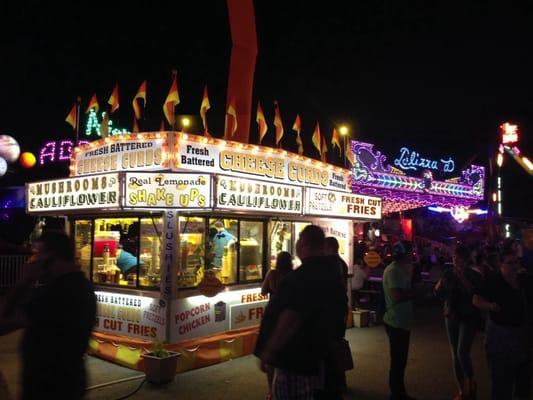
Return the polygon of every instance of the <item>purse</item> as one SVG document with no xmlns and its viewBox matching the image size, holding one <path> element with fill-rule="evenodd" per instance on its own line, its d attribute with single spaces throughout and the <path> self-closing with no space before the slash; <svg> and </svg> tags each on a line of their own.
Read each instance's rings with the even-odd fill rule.
<svg viewBox="0 0 533 400">
<path fill-rule="evenodd" d="M 351 349 L 349 343 L 346 339 L 343 338 L 339 340 L 334 342 L 330 347 L 330 355 L 332 364 L 335 369 L 343 372 L 354 368 L 354 364 Z"/>
</svg>

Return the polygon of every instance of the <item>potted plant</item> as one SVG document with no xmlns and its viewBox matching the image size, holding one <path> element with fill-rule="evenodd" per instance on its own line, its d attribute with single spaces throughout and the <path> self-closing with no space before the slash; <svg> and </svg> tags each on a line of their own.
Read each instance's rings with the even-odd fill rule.
<svg viewBox="0 0 533 400">
<path fill-rule="evenodd" d="M 147 381 L 156 384 L 160 384 L 172 381 L 176 373 L 179 353 L 165 349 L 163 343 L 157 339 L 155 339 L 152 345 L 152 350 L 144 355 L 143 354 L 144 362 L 144 367 Z"/>
</svg>

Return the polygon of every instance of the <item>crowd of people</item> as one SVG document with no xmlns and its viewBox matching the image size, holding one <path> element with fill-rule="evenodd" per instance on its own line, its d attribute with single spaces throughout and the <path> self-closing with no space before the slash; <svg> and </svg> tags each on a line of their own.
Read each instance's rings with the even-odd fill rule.
<svg viewBox="0 0 533 400">
<path fill-rule="evenodd" d="M 477 398 L 477 385 L 470 353 L 476 336 L 485 332 L 485 348 L 491 380 L 491 400 L 531 399 L 533 324 L 533 276 L 524 261 L 518 242 L 502 242 L 499 246 L 458 244 L 451 249 L 429 248 L 430 252 L 417 252 L 411 241 L 399 240 L 387 248 L 387 264 L 382 271 L 383 323 L 388 338 L 390 355 L 389 382 L 391 400 L 404 400 L 415 399 L 408 394 L 404 381 L 409 351 L 411 326 L 414 316 L 413 301 L 420 295 L 413 285 L 420 279 L 419 274 L 437 267 L 439 277 L 434 287 L 434 295 L 442 299 L 444 323 L 452 355 L 452 363 L 458 391 L 453 400 L 469 400 Z M 263 293 L 270 293 L 270 301 L 262 323 L 255 354 L 261 359 L 261 367 L 269 376 L 269 399 L 341 399 L 346 383 L 343 371 L 337 368 L 328 344 L 337 342 L 344 336 L 346 308 L 346 273 L 331 237 L 327 238 L 317 226 L 309 226 L 301 234 L 297 244 L 297 254 L 302 261 L 302 266 L 293 271 L 289 253 L 279 253 L 283 261 L 278 272 L 270 271 L 263 287 Z M 353 268 L 352 289 L 361 289 L 369 272 L 360 259 Z M 318 292 L 327 293 L 327 296 L 317 297 Z"/>
<path fill-rule="evenodd" d="M 351 306 L 348 300 L 348 267 L 339 254 L 339 244 L 333 236 L 326 238 L 323 230 L 315 225 L 308 225 L 300 234 L 296 244 L 296 254 L 302 262 L 298 268 L 293 269 L 293 255 L 287 252 L 277 254 L 276 267 L 268 272 L 260 292 L 269 295 L 254 354 L 259 358 L 261 368 L 267 375 L 269 399 L 342 399 L 346 385 L 345 368 L 339 360 Z M 491 380 L 491 400 L 531 399 L 533 326 L 533 276 L 517 242 L 506 242 L 498 246 L 467 246 L 460 243 L 453 248 L 450 259 L 437 260 L 441 274 L 434 287 L 434 294 L 443 300 L 443 316 L 452 356 L 452 362 L 458 390 L 455 400 L 476 400 L 477 387 L 470 353 L 476 336 L 485 332 L 485 348 Z M 45 394 L 51 398 L 82 398 L 85 387 L 84 353 L 95 320 L 96 303 L 92 286 L 74 262 L 73 246 L 69 237 L 63 233 L 47 232 L 34 242 L 33 252 L 19 284 L 5 297 L 0 309 L 0 336 L 22 327 L 26 328 L 22 345 L 23 373 L 23 399 L 33 399 Z M 384 306 L 383 325 L 388 338 L 390 355 L 389 382 L 391 400 L 413 400 L 405 386 L 405 371 L 407 366 L 414 309 L 413 302 L 418 295 L 414 287 L 416 280 L 416 251 L 411 242 L 400 239 L 389 247 L 390 259 L 382 274 L 382 289 Z M 47 350 L 47 343 L 61 337 L 63 351 L 52 358 Z M 353 273 L 362 282 L 367 272 L 362 268 L 354 268 Z M 56 376 L 62 376 L 61 384 L 56 383 Z"/>
</svg>

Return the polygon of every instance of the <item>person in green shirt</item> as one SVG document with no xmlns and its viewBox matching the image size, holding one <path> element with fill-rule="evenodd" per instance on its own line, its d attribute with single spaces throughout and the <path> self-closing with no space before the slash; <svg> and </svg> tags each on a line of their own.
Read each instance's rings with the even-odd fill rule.
<svg viewBox="0 0 533 400">
<path fill-rule="evenodd" d="M 390 346 L 390 359 L 389 384 L 391 393 L 390 400 L 413 400 L 414 398 L 407 395 L 404 382 L 404 378 L 408 355 L 410 336 L 410 330 L 413 317 L 413 303 L 414 293 L 412 289 L 413 257 L 412 243 L 402 240 L 393 245 L 393 262 L 386 267 L 383 276 L 383 288 L 386 308 L 383 319 Z"/>
</svg>

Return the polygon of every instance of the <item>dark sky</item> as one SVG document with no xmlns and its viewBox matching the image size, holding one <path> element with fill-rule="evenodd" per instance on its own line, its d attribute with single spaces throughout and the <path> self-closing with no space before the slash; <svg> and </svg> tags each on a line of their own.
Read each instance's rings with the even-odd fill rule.
<svg viewBox="0 0 533 400">
<path fill-rule="evenodd" d="M 323 2 L 270 0 L 255 2 L 259 48 L 255 77 L 254 102 L 261 100 L 270 124 L 273 117 L 273 100 L 278 99 L 287 135 L 297 112 L 302 115 L 303 135 L 310 137 L 317 119 L 327 136 L 337 124 L 348 123 L 354 137 L 375 143 L 393 158 L 404 145 L 436 159 L 452 155 L 460 168 L 470 160 L 484 165 L 495 150 L 500 122 L 510 120 L 521 125 L 523 151 L 533 159 L 533 107 L 531 27 L 531 6 L 511 6 L 506 3 L 468 2 L 332 1 Z M 172 67 L 178 70 L 181 101 L 177 113 L 198 114 L 203 84 L 208 83 L 212 108 L 207 116 L 215 136 L 221 136 L 231 42 L 225 0 L 199 2 L 176 1 L 164 7 L 148 1 L 131 1 L 122 5 L 93 3 L 53 5 L 43 1 L 8 1 L 3 3 L 0 15 L 0 86 L 3 90 L 0 99 L 0 132 L 17 137 L 23 150 L 37 151 L 48 138 L 67 137 L 73 133 L 64 120 L 76 97 L 81 95 L 84 109 L 95 91 L 101 104 L 106 102 L 115 83 L 119 82 L 121 106 L 115 124 L 130 128 L 132 117 L 131 100 L 142 80 L 148 79 L 147 131 L 158 129 L 162 116 L 162 104 L 169 87 Z M 533 217 L 525 192 L 531 194 L 532 179 L 520 168 L 508 161 L 503 178 L 514 187 L 505 193 L 508 215 Z M 5 184 L 30 177 L 30 173 L 12 165 L 11 175 L 3 178 Z M 256 123 L 251 126 L 251 139 L 256 140 Z"/>
</svg>

